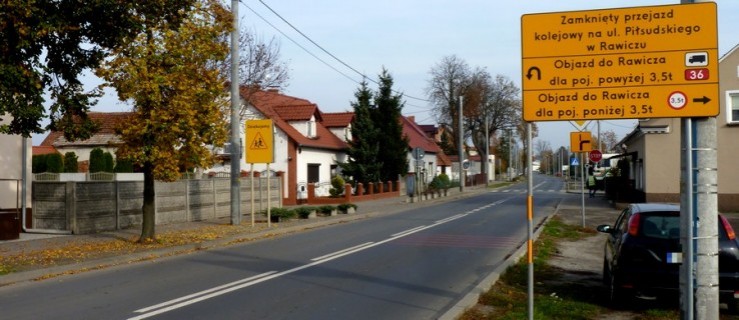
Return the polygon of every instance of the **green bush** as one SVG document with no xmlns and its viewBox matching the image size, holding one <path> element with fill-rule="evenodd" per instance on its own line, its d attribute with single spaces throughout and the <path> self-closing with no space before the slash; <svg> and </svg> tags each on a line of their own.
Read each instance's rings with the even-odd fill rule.
<svg viewBox="0 0 739 320">
<path fill-rule="evenodd" d="M 117 159 L 113 172 L 120 173 L 130 173 L 134 172 L 133 167 L 133 165 L 131 161 L 126 159 Z"/>
<path fill-rule="evenodd" d="M 295 217 L 296 216 L 296 212 L 290 209 L 284 208 L 271 208 L 270 213 L 271 216 L 275 217 L 279 217 L 283 219 L 291 219 Z M 265 213 L 266 215 L 266 210 Z"/>
<path fill-rule="evenodd" d="M 430 182 L 428 187 L 432 191 L 445 190 L 450 188 L 451 184 L 450 180 L 447 175 L 443 173 L 439 175 L 433 178 L 434 179 Z"/>
<path fill-rule="evenodd" d="M 309 218 L 310 214 L 317 209 L 313 208 L 315 207 L 306 206 L 302 206 L 294 209 L 299 218 L 304 219 L 305 219 Z"/>
<path fill-rule="evenodd" d="M 350 203 L 345 203 L 338 205 L 337 209 L 344 213 L 346 213 L 347 212 L 349 208 L 357 209 L 357 205 Z"/>
<path fill-rule="evenodd" d="M 67 173 L 74 173 L 78 172 L 78 158 L 74 152 L 67 152 L 64 156 L 64 172 Z"/>
<path fill-rule="evenodd" d="M 104 166 L 104 171 L 107 172 L 113 172 L 114 168 L 114 160 L 112 155 L 110 152 L 106 152 L 103 154 Z"/>
<path fill-rule="evenodd" d="M 57 173 L 62 173 L 63 171 L 63 160 L 61 154 L 57 153 L 52 153 L 54 154 L 49 154 L 46 159 L 46 172 Z"/>
<path fill-rule="evenodd" d="M 320 213 L 325 214 L 329 214 L 333 211 L 336 210 L 336 207 L 331 205 L 325 205 L 318 207 L 317 211 Z"/>
<path fill-rule="evenodd" d="M 43 154 L 45 155 L 36 155 L 32 156 L 32 172 L 35 173 L 42 173 L 47 171 L 46 166 L 46 161 L 48 154 Z"/>
<path fill-rule="evenodd" d="M 345 181 L 341 176 L 337 175 L 331 179 L 331 183 L 332 187 L 329 190 L 330 196 L 333 197 L 339 197 L 344 193 L 344 189 Z"/>
<path fill-rule="evenodd" d="M 95 148 L 90 152 L 89 165 L 89 172 L 92 173 L 101 172 L 105 171 L 106 164 L 105 163 L 105 158 L 104 151 L 100 148 Z"/>
</svg>

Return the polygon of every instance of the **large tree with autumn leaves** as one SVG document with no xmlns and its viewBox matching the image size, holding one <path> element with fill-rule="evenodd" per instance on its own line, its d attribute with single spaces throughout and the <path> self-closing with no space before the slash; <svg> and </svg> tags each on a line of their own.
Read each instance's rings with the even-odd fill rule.
<svg viewBox="0 0 739 320">
<path fill-rule="evenodd" d="M 225 58 L 228 51 L 228 43 L 224 41 L 224 34 L 230 32 L 232 16 L 217 0 L 198 0 L 189 10 L 181 24 L 174 26 L 161 21 L 150 21 L 142 33 L 125 46 L 114 52 L 113 57 L 97 71 L 97 75 L 106 80 L 108 85 L 115 88 L 121 100 L 130 102 L 133 106 L 132 117 L 118 128 L 123 143 L 117 152 L 118 158 L 129 159 L 142 168 L 144 175 L 144 197 L 141 242 L 155 239 L 154 180 L 171 181 L 178 179 L 182 169 L 210 166 L 212 158 L 208 145 L 222 145 L 226 139 L 226 125 L 221 105 L 226 103 L 225 79 L 219 71 L 216 62 Z"/>
</svg>

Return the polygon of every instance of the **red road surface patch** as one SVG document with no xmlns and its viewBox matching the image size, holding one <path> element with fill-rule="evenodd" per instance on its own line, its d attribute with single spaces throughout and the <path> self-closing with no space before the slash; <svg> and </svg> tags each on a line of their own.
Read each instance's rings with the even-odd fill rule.
<svg viewBox="0 0 739 320">
<path fill-rule="evenodd" d="M 392 242 L 393 244 L 407 246 L 445 247 L 474 248 L 509 248 L 519 245 L 521 242 L 510 237 L 479 236 L 471 235 L 438 234 L 432 235 L 412 235 L 404 237 Z"/>
</svg>

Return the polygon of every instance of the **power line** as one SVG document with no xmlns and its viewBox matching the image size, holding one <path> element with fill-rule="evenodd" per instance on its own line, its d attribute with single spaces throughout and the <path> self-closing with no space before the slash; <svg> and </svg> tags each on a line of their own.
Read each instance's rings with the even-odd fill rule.
<svg viewBox="0 0 739 320">
<path fill-rule="evenodd" d="M 259 2 L 280 19 L 298 33 L 322 51 L 340 63 L 360 76 L 379 86 L 380 83 L 368 77 L 351 66 L 331 53 L 313 40 L 288 21 L 268 5 L 262 0 L 259 0 Z M 421 101 L 430 102 L 429 100 L 416 97 L 408 95 L 399 91 L 393 90 L 396 93 L 408 98 Z M 239 0 L 239 1 L 243 3 L 243 0 Z M 337 70 L 333 66 L 332 69 Z M 352 81 L 357 82 L 353 78 Z M 317 58 L 315 55 L 311 54 L 313 56 Z"/>
<path fill-rule="evenodd" d="M 361 84 L 352 78 L 348 75 L 337 69 L 331 65 L 314 54 L 306 48 L 297 42 L 275 26 L 262 16 L 253 9 L 244 3 L 243 0 L 238 1 L 258 17 L 282 35 L 307 53 L 338 73 L 345 77 L 356 84 Z"/>
</svg>

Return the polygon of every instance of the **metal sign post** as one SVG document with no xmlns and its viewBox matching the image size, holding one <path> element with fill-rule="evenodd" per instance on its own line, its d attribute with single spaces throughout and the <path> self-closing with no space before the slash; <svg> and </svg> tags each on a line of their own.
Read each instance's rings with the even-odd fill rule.
<svg viewBox="0 0 739 320">
<path fill-rule="evenodd" d="M 253 163 L 266 163 L 267 173 L 267 225 L 271 228 L 271 190 L 270 181 L 271 177 L 270 164 L 274 162 L 274 127 L 271 118 L 264 120 L 250 120 L 246 121 L 246 139 L 247 143 L 246 148 L 248 151 L 246 155 L 246 162 L 251 164 L 252 172 L 253 177 Z M 252 179 L 251 197 L 253 202 L 254 197 L 253 178 Z M 254 209 L 252 204 L 252 220 L 254 216 Z"/>
</svg>

